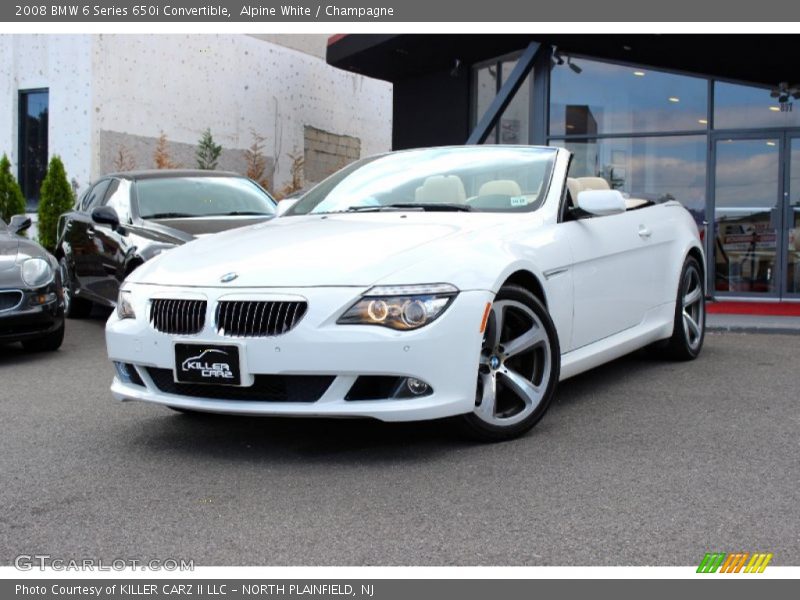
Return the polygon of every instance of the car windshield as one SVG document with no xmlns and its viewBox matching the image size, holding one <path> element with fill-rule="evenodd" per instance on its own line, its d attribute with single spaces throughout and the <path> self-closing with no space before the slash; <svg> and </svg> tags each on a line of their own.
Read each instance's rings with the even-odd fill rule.
<svg viewBox="0 0 800 600">
<path fill-rule="evenodd" d="M 2 220 L 4 219 L 0 218 L 0 231 L 5 231 L 7 228 L 6 223 Z"/>
<path fill-rule="evenodd" d="M 275 205 L 272 199 L 258 186 L 248 179 L 239 177 L 211 176 L 190 177 L 162 177 L 138 180 L 136 184 L 136 194 L 140 217 L 145 219 L 248 215 L 275 215 Z"/>
<path fill-rule="evenodd" d="M 449 147 L 404 151 L 363 159 L 341 170 L 305 194 L 286 215 L 395 210 L 514 212 L 528 212 L 539 207 L 547 191 L 557 151 L 551 148 L 487 146 Z"/>
</svg>

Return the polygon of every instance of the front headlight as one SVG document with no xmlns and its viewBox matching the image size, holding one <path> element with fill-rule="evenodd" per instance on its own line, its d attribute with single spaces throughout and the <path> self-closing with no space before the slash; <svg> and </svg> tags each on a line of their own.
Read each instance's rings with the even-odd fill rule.
<svg viewBox="0 0 800 600">
<path fill-rule="evenodd" d="M 131 301 L 131 294 L 130 290 L 125 290 L 123 289 L 119 291 L 116 309 L 118 318 L 123 319 L 135 319 L 136 317 Z"/>
<path fill-rule="evenodd" d="M 54 272 L 49 263 L 45 260 L 41 258 L 29 258 L 21 265 L 21 276 L 24 283 L 31 288 L 37 288 L 42 287 L 50 283 L 54 277 Z"/>
<path fill-rule="evenodd" d="M 336 323 L 341 324 L 355 324 L 376 325 L 399 330 L 411 330 L 420 328 L 430 323 L 440 316 L 452 302 L 458 292 L 457 288 L 449 284 L 430 284 L 426 285 L 394 286 L 381 286 L 373 287 L 364 294 L 361 299 L 348 309 Z"/>
</svg>

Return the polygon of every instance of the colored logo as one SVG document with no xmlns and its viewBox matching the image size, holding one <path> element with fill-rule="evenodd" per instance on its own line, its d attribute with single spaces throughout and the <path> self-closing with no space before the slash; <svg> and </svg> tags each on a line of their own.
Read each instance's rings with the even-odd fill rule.
<svg viewBox="0 0 800 600">
<path fill-rule="evenodd" d="M 227 283 L 232 281 L 238 278 L 238 274 L 234 272 L 231 272 L 224 275 L 220 278 L 220 282 L 223 283 Z"/>
<path fill-rule="evenodd" d="M 773 557 L 773 553 L 706 553 L 703 559 L 697 569 L 696 573 L 763 573 L 769 563 Z"/>
</svg>

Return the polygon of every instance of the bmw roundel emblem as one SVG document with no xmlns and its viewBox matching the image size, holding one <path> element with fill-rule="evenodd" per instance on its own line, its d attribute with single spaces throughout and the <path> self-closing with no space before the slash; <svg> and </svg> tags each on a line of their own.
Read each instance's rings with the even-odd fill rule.
<svg viewBox="0 0 800 600">
<path fill-rule="evenodd" d="M 224 275 L 220 278 L 220 282 L 223 283 L 227 283 L 232 281 L 238 278 L 238 274 L 235 272 L 231 272 Z"/>
</svg>

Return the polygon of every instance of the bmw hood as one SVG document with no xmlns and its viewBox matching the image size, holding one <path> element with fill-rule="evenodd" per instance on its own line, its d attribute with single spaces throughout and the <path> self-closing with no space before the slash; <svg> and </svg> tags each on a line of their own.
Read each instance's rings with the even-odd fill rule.
<svg viewBox="0 0 800 600">
<path fill-rule="evenodd" d="M 165 253 L 136 270 L 130 278 L 130 282 L 169 286 L 230 287 L 368 286 L 393 273 L 430 257 L 434 244 L 479 228 L 485 229 L 492 215 L 461 213 L 388 212 L 375 213 L 316 215 L 278 218 L 268 222 L 199 239 Z"/>
</svg>

